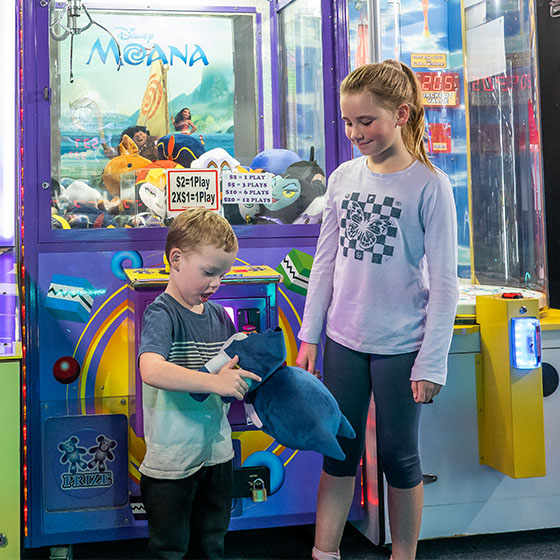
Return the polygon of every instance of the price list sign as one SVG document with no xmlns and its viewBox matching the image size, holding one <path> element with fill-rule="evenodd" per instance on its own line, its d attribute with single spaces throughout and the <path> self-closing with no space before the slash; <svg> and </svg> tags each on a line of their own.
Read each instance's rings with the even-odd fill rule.
<svg viewBox="0 0 560 560">
<path fill-rule="evenodd" d="M 180 212 L 186 209 L 194 207 L 204 207 L 213 210 L 219 210 L 219 189 L 218 170 L 170 169 L 167 172 L 167 192 L 168 210 L 171 212 Z"/>
<path fill-rule="evenodd" d="M 273 174 L 268 172 L 260 173 L 245 173 L 223 172 L 222 179 L 223 203 L 233 203 L 258 204 L 269 203 L 273 201 L 272 194 L 272 182 Z"/>
</svg>

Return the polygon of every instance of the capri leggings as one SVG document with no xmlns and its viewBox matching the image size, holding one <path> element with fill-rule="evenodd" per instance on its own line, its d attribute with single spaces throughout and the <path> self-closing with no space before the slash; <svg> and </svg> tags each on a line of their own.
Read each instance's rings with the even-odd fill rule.
<svg viewBox="0 0 560 560">
<path fill-rule="evenodd" d="M 374 397 L 376 414 L 377 449 L 381 467 L 390 486 L 403 489 L 416 487 L 423 480 L 418 449 L 418 432 L 421 404 L 415 403 L 411 390 L 410 374 L 417 352 L 395 355 L 368 354 L 352 350 L 335 342 L 327 337 L 324 355 L 324 383 L 335 397 L 343 413 L 352 425 L 357 435 L 354 440 L 339 436 L 338 440 L 346 456 L 346 460 L 340 461 L 324 456 L 323 469 L 327 474 L 338 477 L 355 476 L 357 468 L 364 451 L 365 430 L 372 389 Z"/>
</svg>

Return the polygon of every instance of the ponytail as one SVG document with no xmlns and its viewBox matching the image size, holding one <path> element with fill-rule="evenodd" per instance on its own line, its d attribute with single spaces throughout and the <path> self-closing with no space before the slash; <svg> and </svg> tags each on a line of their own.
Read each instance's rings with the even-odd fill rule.
<svg viewBox="0 0 560 560">
<path fill-rule="evenodd" d="M 409 152 L 433 171 L 434 167 L 429 159 L 424 142 L 425 134 L 425 114 L 424 110 L 420 84 L 416 75 L 406 64 L 400 63 L 401 68 L 408 78 L 411 86 L 414 100 L 414 104 L 409 104 L 410 112 L 409 119 L 403 129 L 403 140 Z"/>
<path fill-rule="evenodd" d="M 405 104 L 409 106 L 409 118 L 407 122 L 402 128 L 403 141 L 408 152 L 427 166 L 432 171 L 436 170 L 429 159 L 424 143 L 425 127 L 424 109 L 420 85 L 416 75 L 407 65 L 394 60 L 385 60 L 384 62 L 365 65 L 357 68 L 346 77 L 340 85 L 340 94 L 350 94 L 368 92 L 383 106 L 390 111 L 396 111 L 400 105 Z"/>
</svg>

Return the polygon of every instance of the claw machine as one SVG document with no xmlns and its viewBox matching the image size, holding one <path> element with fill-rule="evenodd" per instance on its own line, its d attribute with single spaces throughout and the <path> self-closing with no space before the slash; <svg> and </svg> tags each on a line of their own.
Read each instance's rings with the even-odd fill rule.
<svg viewBox="0 0 560 560">
<path fill-rule="evenodd" d="M 460 299 L 449 358 L 447 383 L 433 403 L 422 408 L 420 450 L 424 474 L 424 509 L 420 539 L 556 527 L 560 526 L 560 453 L 557 417 L 560 404 L 558 385 L 558 320 L 556 310 L 550 309 L 546 255 L 544 191 L 555 186 L 543 183 L 540 125 L 541 112 L 537 52 L 536 3 L 440 0 L 345 2 L 345 49 L 342 53 L 348 70 L 365 63 L 392 58 L 408 64 L 418 75 L 426 116 L 426 142 L 432 161 L 449 175 L 456 202 L 458 224 Z M 391 542 L 385 503 L 385 483 L 377 471 L 374 415 L 370 414 L 364 472 L 367 516 L 355 524 L 375 543 Z M 516 330 L 523 324 L 532 326 L 526 331 Z M 524 362 L 520 355 L 532 356 Z"/>
<path fill-rule="evenodd" d="M 20 280 L 25 291 L 23 426 L 26 447 L 22 496 L 24 547 L 67 546 L 81 542 L 147 537 L 147 527 L 139 490 L 138 468 L 144 453 L 142 424 L 135 405 L 138 401 L 131 336 L 149 296 L 128 282 L 127 270 L 162 270 L 166 230 L 176 214 L 189 206 L 208 206 L 227 217 L 241 242 L 236 267 L 252 271 L 264 267 L 283 283 L 246 282 L 242 288 L 226 286 L 222 294 L 239 329 L 248 324 L 260 329 L 278 325 L 285 334 L 288 364 L 295 364 L 296 342 L 312 259 L 324 207 L 327 175 L 336 167 L 338 147 L 335 122 L 333 6 L 317 0 L 300 0 L 276 4 L 263 0 L 224 1 L 213 5 L 189 1 L 17 0 L 17 36 L 19 177 L 22 261 Z M 248 424 L 243 416 L 236 419 L 236 464 L 269 470 L 268 501 L 259 503 L 240 495 L 232 506 L 232 530 L 313 522 L 321 459 L 317 453 L 286 448 Z M 363 512 L 359 490 L 351 513 L 356 520 Z"/>
</svg>

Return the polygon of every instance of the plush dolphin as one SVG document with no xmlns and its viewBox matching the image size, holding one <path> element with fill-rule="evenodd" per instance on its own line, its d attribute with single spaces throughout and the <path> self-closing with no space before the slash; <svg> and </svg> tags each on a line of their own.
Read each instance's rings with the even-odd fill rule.
<svg viewBox="0 0 560 560">
<path fill-rule="evenodd" d="M 238 365 L 243 369 L 254 372 L 262 378 L 261 382 L 252 381 L 246 397 L 246 403 L 253 407 L 257 416 L 254 420 L 256 425 L 280 444 L 292 449 L 312 450 L 342 461 L 346 457 L 337 440 L 337 436 L 353 439 L 356 434 L 346 418 L 341 412 L 337 402 L 330 392 L 319 379 L 301 368 L 283 365 L 286 358 L 285 340 L 281 328 L 248 335 L 239 333 L 230 338 L 216 357 L 205 365 L 204 371 L 215 373 L 236 354 L 239 358 Z M 191 394 L 197 400 L 204 400 L 209 395 Z M 222 398 L 228 403 L 233 398 Z"/>
</svg>

